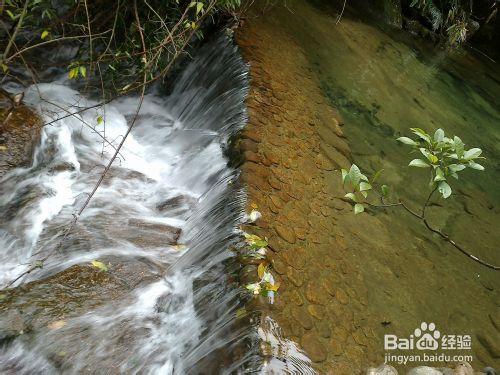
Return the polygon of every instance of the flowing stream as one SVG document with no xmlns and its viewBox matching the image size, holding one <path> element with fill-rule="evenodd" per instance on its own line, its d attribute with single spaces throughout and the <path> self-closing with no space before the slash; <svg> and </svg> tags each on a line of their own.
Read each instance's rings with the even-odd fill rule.
<svg viewBox="0 0 500 375">
<path fill-rule="evenodd" d="M 237 182 L 238 170 L 230 166 L 227 155 L 229 139 L 245 125 L 244 101 L 247 91 L 247 67 L 228 40 L 222 37 L 202 48 L 180 76 L 168 97 L 154 91 L 146 95 L 134 127 L 103 183 L 69 235 L 58 248 L 64 231 L 94 185 L 137 110 L 138 97 L 127 97 L 73 116 L 66 114 L 97 103 L 69 87 L 65 77 L 27 89 L 25 101 L 39 112 L 45 122 L 64 117 L 43 129 L 32 167 L 10 171 L 1 181 L 0 282 L 4 287 L 26 270 L 32 262 L 52 253 L 43 266 L 25 277 L 22 282 L 44 278 L 75 265 L 86 265 L 95 260 L 104 263 L 110 278 L 116 271 L 126 269 L 129 275 L 118 281 L 131 290 L 118 298 L 106 300 L 105 287 L 101 298 L 97 287 L 97 308 L 76 313 L 78 306 L 61 298 L 56 309 L 67 309 L 66 318 L 11 340 L 0 349 L 0 373 L 48 373 L 107 372 L 182 374 L 187 373 L 221 373 L 257 366 L 256 353 L 243 343 L 256 339 L 257 332 L 246 325 L 235 322 L 236 311 L 241 305 L 238 289 L 230 280 L 230 273 L 237 269 L 230 247 L 239 241 L 238 226 L 243 219 L 244 192 Z M 28 287 L 31 298 L 50 310 L 49 303 L 43 304 L 44 294 L 36 295 L 38 289 Z M 29 305 L 24 312 L 32 316 L 34 326 L 40 311 L 31 311 Z M 96 124 L 99 116 L 104 119 L 104 124 Z M 132 287 L 130 279 L 138 280 Z M 103 135 L 110 143 L 103 142 Z"/>
</svg>

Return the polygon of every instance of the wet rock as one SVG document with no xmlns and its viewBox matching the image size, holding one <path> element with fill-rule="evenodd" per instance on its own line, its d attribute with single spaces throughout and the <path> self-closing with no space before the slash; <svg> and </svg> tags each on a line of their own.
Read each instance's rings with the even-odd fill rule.
<svg viewBox="0 0 500 375">
<path fill-rule="evenodd" d="M 294 244 L 296 241 L 296 236 L 294 232 L 288 227 L 279 224 L 275 226 L 276 233 L 282 238 L 282 239 L 291 244 Z"/>
<path fill-rule="evenodd" d="M 398 375 L 398 373 L 396 369 L 392 366 L 385 364 L 383 364 L 376 368 L 371 368 L 367 369 L 366 374 L 367 375 Z"/>
<path fill-rule="evenodd" d="M 160 203 L 156 206 L 157 210 L 161 212 L 170 212 L 175 211 L 173 212 L 179 213 L 180 211 L 184 212 L 189 210 L 196 202 L 194 198 L 184 195 L 179 195 L 168 199 Z"/>
<path fill-rule="evenodd" d="M 130 227 L 124 228 L 123 238 L 141 247 L 158 247 L 177 244 L 177 241 L 181 233 L 181 229 L 162 223 L 148 222 L 141 219 L 128 219 L 128 226 Z M 129 228 L 134 227 L 136 228 Z"/>
<path fill-rule="evenodd" d="M 326 320 L 321 320 L 314 323 L 317 331 L 321 337 L 326 338 L 330 338 L 331 336 L 331 329 L 328 321 Z"/>
<path fill-rule="evenodd" d="M 4 313 L 0 316 L 0 345 L 5 341 L 13 338 L 24 333 L 25 325 L 22 317 L 20 312 L 16 309 L 12 309 Z"/>
<path fill-rule="evenodd" d="M 345 304 L 344 305 L 349 303 L 349 299 L 348 295 L 341 289 L 339 287 L 335 292 L 335 297 L 341 304 Z"/>
<path fill-rule="evenodd" d="M 442 372 L 434 368 L 426 366 L 420 366 L 410 370 L 407 374 L 410 375 L 443 375 Z"/>
<path fill-rule="evenodd" d="M 477 338 L 479 342 L 493 358 L 500 358 L 500 344 L 498 340 L 494 340 L 489 336 L 488 336 L 481 334 L 477 334 Z"/>
<path fill-rule="evenodd" d="M 245 151 L 243 154 L 245 161 L 254 163 L 259 164 L 261 161 L 260 155 L 256 153 L 251 151 Z"/>
<path fill-rule="evenodd" d="M 9 170 L 16 167 L 26 167 L 31 164 L 34 150 L 39 141 L 41 121 L 37 115 L 27 107 L 22 104 L 15 105 L 7 92 L 0 90 L 0 177 Z"/>
<path fill-rule="evenodd" d="M 305 308 L 296 306 L 291 307 L 291 314 L 292 316 L 297 322 L 299 324 L 304 328 L 308 330 L 312 329 L 313 327 L 313 321 L 311 317 Z"/>
<path fill-rule="evenodd" d="M 318 339 L 314 333 L 306 333 L 301 340 L 301 345 L 306 352 L 310 359 L 314 362 L 321 362 L 325 361 L 327 357 L 327 353 L 326 349 L 319 339 Z"/>
<path fill-rule="evenodd" d="M 325 316 L 325 309 L 323 306 L 319 305 L 312 304 L 307 306 L 307 309 L 310 315 L 315 318 L 319 320 L 323 319 Z"/>
<path fill-rule="evenodd" d="M 240 142 L 240 150 L 243 152 L 250 151 L 256 153 L 258 152 L 258 144 L 255 142 L 249 139 L 245 139 Z"/>
<path fill-rule="evenodd" d="M 474 371 L 472 367 L 469 363 L 465 362 L 460 362 L 462 363 L 457 364 L 453 371 L 452 375 L 474 375 Z"/>
<path fill-rule="evenodd" d="M 6 320 L 0 320 L 0 332 L 6 332 L 2 327 L 5 323 L 10 325 L 10 329 L 7 333 L 11 335 L 23 331 L 35 331 L 45 327 L 52 322 L 80 315 L 104 304 L 130 295 L 130 291 L 146 282 L 151 282 L 157 278 L 156 272 L 144 263 L 130 260 L 113 260 L 108 261 L 102 260 L 108 267 L 108 271 L 104 272 L 90 265 L 75 265 L 49 277 L 35 281 L 10 289 L 2 291 L 3 298 L 0 302 L 0 317 Z"/>
<path fill-rule="evenodd" d="M 293 268 L 289 266 L 287 268 L 286 275 L 289 280 L 297 287 L 299 287 L 304 283 L 305 279 L 303 272 L 298 271 Z"/>
<path fill-rule="evenodd" d="M 329 345 L 330 353 L 336 356 L 338 356 L 342 354 L 343 352 L 342 346 L 340 341 L 338 338 L 334 337 L 329 341 Z"/>
</svg>

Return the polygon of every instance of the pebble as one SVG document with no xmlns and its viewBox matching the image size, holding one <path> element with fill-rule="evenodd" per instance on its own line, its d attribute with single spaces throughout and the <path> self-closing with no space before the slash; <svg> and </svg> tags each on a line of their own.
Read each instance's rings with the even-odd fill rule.
<svg viewBox="0 0 500 375">
<path fill-rule="evenodd" d="M 306 333 L 301 340 L 301 345 L 306 352 L 310 359 L 314 362 L 322 362 L 326 360 L 327 356 L 327 352 L 325 348 L 321 342 L 316 336 L 316 334 L 312 333 Z"/>
</svg>

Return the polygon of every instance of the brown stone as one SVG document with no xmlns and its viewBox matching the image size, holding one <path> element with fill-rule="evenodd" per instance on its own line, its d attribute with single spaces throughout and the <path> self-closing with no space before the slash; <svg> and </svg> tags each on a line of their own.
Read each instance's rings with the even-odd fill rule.
<svg viewBox="0 0 500 375">
<path fill-rule="evenodd" d="M 349 298 L 345 291 L 339 288 L 337 288 L 335 292 L 335 297 L 340 303 L 344 304 L 344 305 L 349 303 Z"/>
<path fill-rule="evenodd" d="M 330 353 L 336 356 L 338 356 L 342 354 L 343 353 L 342 346 L 340 340 L 334 337 L 330 340 L 329 344 Z"/>
<path fill-rule="evenodd" d="M 258 151 L 258 144 L 255 142 L 251 140 L 247 139 L 243 139 L 240 143 L 240 150 L 244 152 L 247 151 L 251 151 L 257 153 Z"/>
<path fill-rule="evenodd" d="M 293 268 L 289 266 L 287 269 L 286 275 L 291 282 L 297 287 L 299 287 L 303 284 L 305 280 L 305 276 L 302 272 L 298 271 Z"/>
<path fill-rule="evenodd" d="M 260 163 L 260 158 L 259 154 L 256 153 L 251 151 L 245 151 L 243 154 L 244 159 L 249 162 L 252 162 L 258 164 Z"/>
<path fill-rule="evenodd" d="M 317 319 L 322 320 L 325 316 L 325 309 L 324 307 L 320 305 L 319 305 L 312 304 L 308 305 L 307 309 L 310 315 Z"/>
<path fill-rule="evenodd" d="M 313 362 L 322 362 L 326 360 L 327 356 L 327 352 L 324 346 L 314 333 L 306 333 L 301 340 L 301 345 L 306 352 L 306 353 Z"/>
<path fill-rule="evenodd" d="M 278 235 L 280 237 L 287 242 L 293 245 L 296 241 L 296 237 L 294 232 L 288 227 L 282 226 L 284 225 L 277 224 L 275 227 L 276 232 Z"/>
<path fill-rule="evenodd" d="M 294 319 L 305 329 L 309 330 L 312 329 L 313 325 L 313 321 L 311 317 L 307 312 L 305 308 L 297 306 L 293 306 L 291 309 L 291 314 Z"/>
</svg>

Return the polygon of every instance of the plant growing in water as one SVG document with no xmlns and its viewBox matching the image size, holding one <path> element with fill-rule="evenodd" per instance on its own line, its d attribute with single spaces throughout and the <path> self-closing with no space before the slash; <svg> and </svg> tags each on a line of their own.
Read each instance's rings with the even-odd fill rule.
<svg viewBox="0 0 500 375">
<path fill-rule="evenodd" d="M 396 202 L 388 202 L 389 187 L 382 183 L 379 189 L 373 189 L 382 170 L 378 171 L 370 180 L 354 163 L 349 170 L 341 169 L 344 189 L 350 190 L 344 196 L 353 204 L 354 214 L 364 213 L 366 207 L 381 208 L 387 208 L 400 207 L 404 209 L 416 218 L 423 222 L 427 229 L 436 234 L 473 260 L 492 269 L 499 270 L 499 266 L 490 264 L 478 258 L 467 251 L 439 229 L 430 225 L 426 216 L 426 210 L 433 196 L 437 191 L 445 199 L 451 196 L 452 189 L 449 183 L 451 178 L 458 179 L 458 173 L 468 168 L 483 171 L 484 167 L 476 161 L 483 158 L 481 148 L 473 148 L 466 150 L 463 141 L 457 136 L 450 138 L 445 136 L 445 132 L 441 129 L 436 130 L 433 137 L 420 128 L 412 128 L 410 129 L 417 138 L 401 137 L 396 140 L 413 148 L 413 151 L 420 153 L 422 157 L 411 160 L 409 166 L 419 168 L 426 168 L 430 170 L 429 193 L 420 211 L 416 211 L 400 200 Z M 375 204 L 368 200 L 369 195 L 376 195 L 380 203 Z"/>
</svg>

